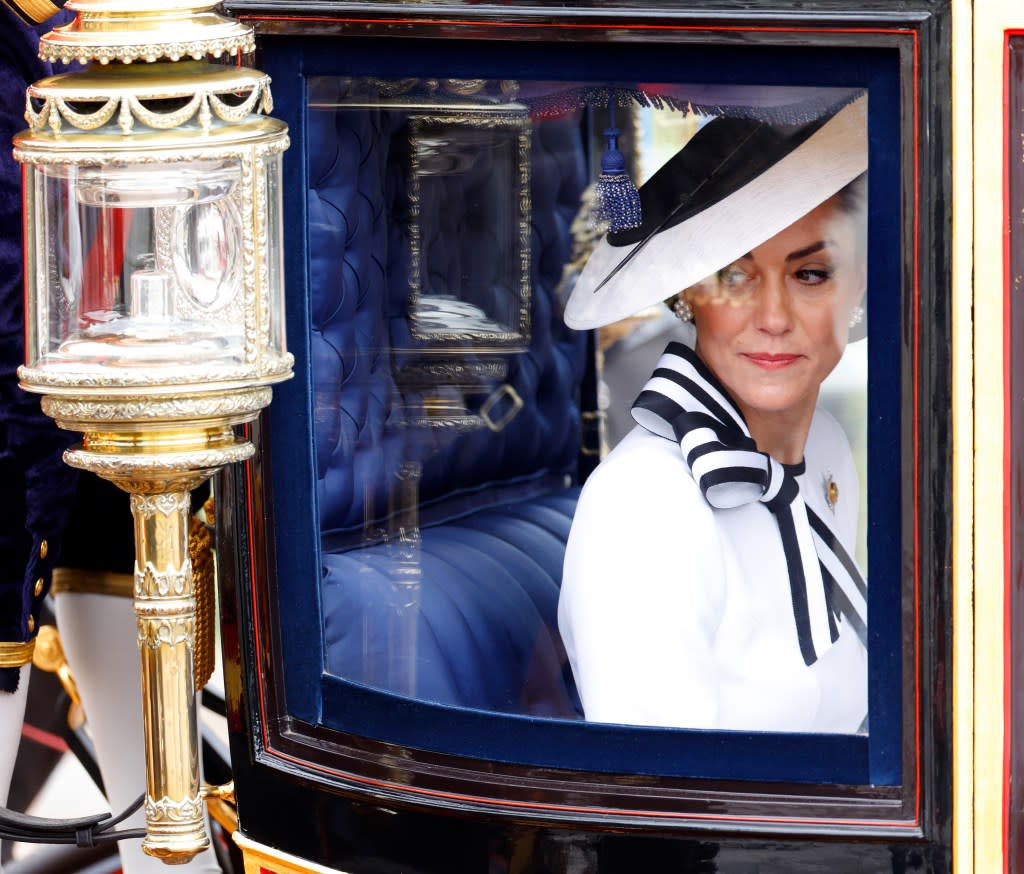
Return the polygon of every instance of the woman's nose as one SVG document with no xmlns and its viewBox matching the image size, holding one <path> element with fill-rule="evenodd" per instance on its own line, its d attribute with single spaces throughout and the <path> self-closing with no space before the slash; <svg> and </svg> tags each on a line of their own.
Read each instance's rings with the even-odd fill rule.
<svg viewBox="0 0 1024 874">
<path fill-rule="evenodd" d="M 792 303 L 783 279 L 779 277 L 762 277 L 761 288 L 756 300 L 755 324 L 758 329 L 771 334 L 780 334 L 788 332 L 792 327 Z"/>
</svg>

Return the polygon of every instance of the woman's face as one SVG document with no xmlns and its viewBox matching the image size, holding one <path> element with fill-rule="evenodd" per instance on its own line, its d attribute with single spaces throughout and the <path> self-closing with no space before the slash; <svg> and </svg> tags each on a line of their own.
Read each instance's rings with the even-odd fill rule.
<svg viewBox="0 0 1024 874">
<path fill-rule="evenodd" d="M 833 198 L 687 293 L 693 307 L 697 334 L 696 351 L 734 397 L 748 421 L 770 417 L 811 419 L 821 383 L 838 363 L 847 341 L 851 312 L 863 296 L 867 276 L 856 222 Z"/>
</svg>

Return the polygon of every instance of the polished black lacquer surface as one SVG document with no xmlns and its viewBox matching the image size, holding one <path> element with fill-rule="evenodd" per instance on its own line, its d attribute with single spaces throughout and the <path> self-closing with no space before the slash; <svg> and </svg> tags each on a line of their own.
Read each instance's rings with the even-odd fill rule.
<svg viewBox="0 0 1024 874">
<path fill-rule="evenodd" d="M 675 870 L 688 872 L 951 871 L 951 623 L 950 221 L 950 11 L 947 3 L 778 3 L 630 4 L 479 4 L 275 3 L 255 1 L 230 3 L 260 34 L 261 63 L 272 74 L 280 112 L 292 122 L 293 146 L 285 169 L 288 243 L 289 345 L 297 359 L 295 384 L 275 392 L 275 408 L 252 432 L 259 451 L 253 463 L 221 475 L 219 514 L 222 585 L 225 667 L 241 829 L 249 838 L 346 872 L 523 872 Z M 316 588 L 318 535 L 298 511 L 302 488 L 312 493 L 311 427 L 303 389 L 309 363 L 302 298 L 309 275 L 300 218 L 305 194 L 303 120 L 295 105 L 304 76 L 346 72 L 349 57 L 387 56 L 381 68 L 440 49 L 452 59 L 448 75 L 468 77 L 483 58 L 497 65 L 519 59 L 526 78 L 546 55 L 578 42 L 605 46 L 610 58 L 619 44 L 717 53 L 765 63 L 788 52 L 826 67 L 830 52 L 863 59 L 865 72 L 892 58 L 901 96 L 895 118 L 901 209 L 893 232 L 902 240 L 900 261 L 877 267 L 884 275 L 897 276 L 898 324 L 880 333 L 874 359 L 897 372 L 872 375 L 872 383 L 894 385 L 898 408 L 874 407 L 887 421 L 869 451 L 902 460 L 892 527 L 903 533 L 887 576 L 898 588 L 903 639 L 887 639 L 902 674 L 900 713 L 878 715 L 878 737 L 888 715 L 898 764 L 895 785 L 693 779 L 608 773 L 540 766 L 526 748 L 518 761 L 494 761 L 430 749 L 431 720 L 447 718 L 415 706 L 389 711 L 403 725 L 362 737 L 324 722 L 325 710 L 360 706 L 359 692 L 340 690 L 336 702 L 320 690 L 318 629 L 303 625 L 283 575 L 301 573 Z M 284 658 L 297 639 L 305 642 L 312 671 L 295 670 Z M 412 726 L 419 732 L 417 744 L 395 742 Z"/>
</svg>

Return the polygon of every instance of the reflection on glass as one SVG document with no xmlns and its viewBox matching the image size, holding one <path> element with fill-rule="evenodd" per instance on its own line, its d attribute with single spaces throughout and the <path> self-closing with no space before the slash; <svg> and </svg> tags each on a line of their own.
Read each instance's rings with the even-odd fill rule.
<svg viewBox="0 0 1024 874">
<path fill-rule="evenodd" d="M 499 105 L 484 103 L 482 108 L 439 107 L 429 114 L 417 112 L 410 116 L 410 316 L 414 338 L 436 347 L 448 341 L 477 346 L 521 342 L 528 329 L 529 278 L 528 274 L 529 170 L 529 122 L 525 107 L 518 103 Z"/>
<path fill-rule="evenodd" d="M 139 164 L 31 169 L 37 202 L 50 204 L 45 216 L 46 262 L 42 267 L 48 292 L 39 302 L 46 312 L 29 353 L 29 363 L 53 374 L 84 367 L 98 376 L 116 371 L 107 369 L 179 365 L 186 367 L 230 367 L 244 360 L 244 321 L 241 304 L 241 272 L 233 256 L 242 230 L 235 200 L 241 173 L 237 160 L 184 162 L 161 167 Z"/>
<path fill-rule="evenodd" d="M 619 145 L 641 184 L 716 113 L 759 118 L 835 105 L 837 94 L 813 89 L 692 89 L 679 85 L 598 86 L 569 83 L 323 78 L 311 80 L 309 171 L 315 430 L 324 575 L 322 585 L 327 669 L 348 681 L 423 700 L 500 712 L 580 719 L 585 711 L 557 615 L 566 545 L 579 496 L 580 391 L 587 365 L 586 336 L 562 322 L 567 301 L 604 229 L 594 223 L 594 191 L 610 95 L 618 104 Z M 601 331 L 600 407 L 607 415 L 606 451 L 632 426 L 621 424 L 667 343 L 687 330 L 660 303 Z M 863 405 L 863 371 L 844 378 L 842 405 Z M 670 682 L 663 665 L 649 672 L 665 682 L 635 684 L 660 697 Z M 863 415 L 837 416 L 858 431 L 850 438 L 863 451 Z M 645 520 L 650 511 L 624 498 L 620 510 Z M 856 485 L 840 499 L 856 513 Z M 659 724 L 694 725 L 684 718 Z"/>
<path fill-rule="evenodd" d="M 175 276 L 188 297 L 196 306 L 211 311 L 220 308 L 230 301 L 236 292 L 238 277 L 237 253 L 240 248 L 240 222 L 232 201 L 226 197 L 211 201 L 199 201 L 179 211 L 173 236 L 173 259 Z"/>
</svg>

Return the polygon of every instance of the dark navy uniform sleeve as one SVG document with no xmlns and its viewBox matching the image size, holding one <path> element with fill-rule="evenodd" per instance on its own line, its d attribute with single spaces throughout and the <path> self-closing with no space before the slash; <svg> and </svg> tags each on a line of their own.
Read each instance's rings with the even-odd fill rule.
<svg viewBox="0 0 1024 874">
<path fill-rule="evenodd" d="M 38 398 L 19 389 L 16 370 L 24 360 L 21 171 L 11 152 L 11 137 L 24 128 L 25 86 L 50 72 L 36 56 L 38 33 L 0 5 L 0 645 L 30 641 L 38 626 L 40 605 L 46 593 L 75 488 L 77 473 L 62 462 L 62 452 L 77 436 L 60 430 L 41 410 Z M 10 692 L 15 690 L 19 674 L 15 668 L 0 668 L 0 691 Z"/>
</svg>

